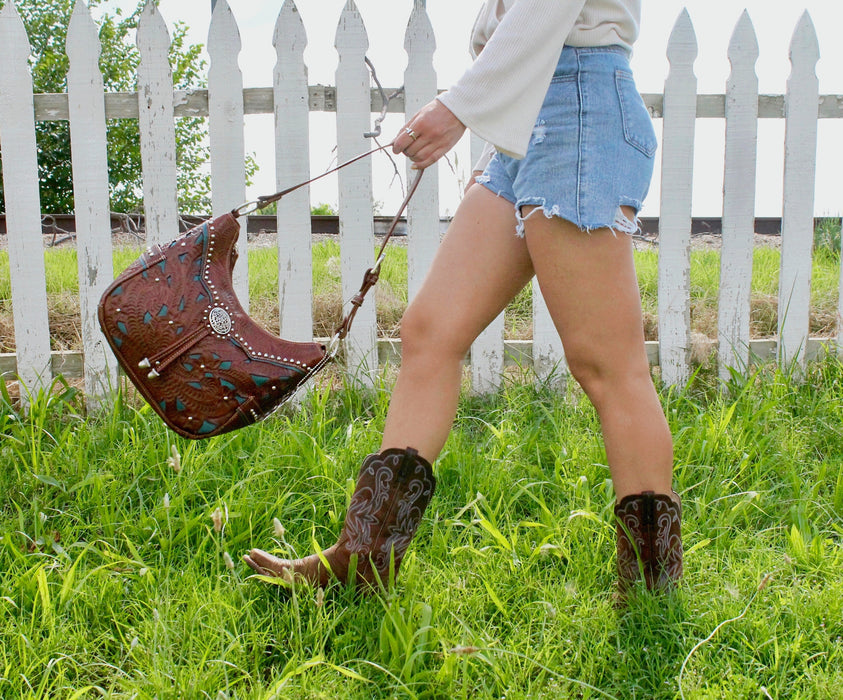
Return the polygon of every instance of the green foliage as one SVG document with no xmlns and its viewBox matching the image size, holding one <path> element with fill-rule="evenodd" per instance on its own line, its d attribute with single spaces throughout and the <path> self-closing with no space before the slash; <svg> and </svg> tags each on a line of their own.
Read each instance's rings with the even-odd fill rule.
<svg viewBox="0 0 843 700">
<path fill-rule="evenodd" d="M 821 250 L 827 253 L 840 255 L 841 247 L 841 217 L 825 217 L 816 220 L 814 235 L 814 247 L 815 251 Z"/>
<path fill-rule="evenodd" d="M 75 0 L 18 0 L 17 5 L 31 43 L 33 88 L 36 93 L 65 92 L 68 63 L 65 47 L 67 30 Z M 39 156 L 41 211 L 52 213 L 73 212 L 73 198 L 69 125 L 66 121 L 48 121 L 35 124 Z M 107 145 L 111 210 L 124 212 L 139 211 L 142 206 L 142 177 L 138 120 L 109 120 L 107 127 Z M 210 176 L 208 171 L 207 120 L 203 118 L 181 118 L 176 121 L 179 205 L 183 213 L 203 213 L 210 209 Z M 99 35 L 102 46 L 100 65 L 106 92 L 134 91 L 139 54 L 133 39 L 143 2 L 139 2 L 137 9 L 125 18 L 118 6 L 112 15 L 105 11 L 99 20 Z M 199 57 L 203 46 L 187 44 L 185 25 L 178 23 L 171 38 L 170 59 L 175 90 L 205 87 L 205 62 Z M 90 8 L 108 8 L 111 0 L 89 0 Z M 256 169 L 251 158 L 247 166 L 250 176 Z M 0 179 L 0 212 L 3 206 L 3 185 Z"/>
<path fill-rule="evenodd" d="M 331 205 L 327 203 L 320 203 L 311 207 L 311 215 L 334 216 L 338 214 L 337 210 Z"/>
<path fill-rule="evenodd" d="M 84 418 L 78 396 L 64 382 L 30 396 L 28 413 L 20 410 L 0 383 L 0 643 L 3 697 L 409 698 L 645 698 L 656 700 L 716 698 L 837 698 L 843 678 L 843 364 L 831 357 L 810 366 L 802 382 L 768 365 L 747 379 L 735 376 L 725 389 L 699 374 L 689 388 L 661 395 L 676 444 L 676 486 L 684 502 L 685 579 L 674 595 L 639 594 L 620 612 L 613 606 L 614 554 L 613 495 L 595 411 L 574 385 L 560 396 L 536 384 L 527 372 L 491 398 L 463 396 L 453 431 L 436 466 L 438 487 L 396 583 L 379 596 L 360 598 L 336 583 L 322 593 L 300 585 L 287 592 L 254 580 L 238 555 L 257 545 L 287 556 L 305 554 L 337 537 L 359 463 L 379 445 L 391 389 L 385 381 L 365 392 L 328 377 L 294 409 L 285 409 L 259 425 L 199 443 L 169 434 L 149 408 L 123 392 L 101 413 Z"/>
</svg>

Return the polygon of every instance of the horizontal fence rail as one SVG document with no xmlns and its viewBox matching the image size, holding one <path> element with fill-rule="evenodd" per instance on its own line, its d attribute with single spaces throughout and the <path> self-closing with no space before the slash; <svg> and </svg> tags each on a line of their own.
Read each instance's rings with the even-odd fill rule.
<svg viewBox="0 0 843 700">
<path fill-rule="evenodd" d="M 209 117 L 208 89 L 191 90 L 173 90 L 174 117 Z M 60 121 L 69 119 L 66 93 L 41 93 L 34 96 L 36 121 Z M 138 119 L 139 111 L 136 92 L 106 93 L 105 106 L 107 119 Z M 254 88 L 242 89 L 244 115 L 272 114 L 274 107 L 272 88 Z M 726 115 L 726 96 L 722 94 L 697 94 L 696 99 L 696 118 L 724 119 Z M 336 87 L 316 85 L 308 87 L 308 106 L 310 111 L 323 112 L 336 112 Z M 785 95 L 763 94 L 758 96 L 758 117 L 764 119 L 785 119 Z M 817 114 L 818 119 L 843 118 L 843 95 L 820 95 Z M 652 117 L 661 119 L 664 115 L 664 95 L 655 93 L 641 93 L 642 97 Z M 373 87 L 370 92 L 370 109 L 372 113 L 381 113 L 383 103 L 380 91 Z M 405 109 L 404 95 L 400 94 L 389 101 L 386 113 L 403 113 Z M 388 95 L 395 93 L 399 88 L 383 87 L 384 92 Z"/>
<path fill-rule="evenodd" d="M 275 114 L 276 181 L 280 187 L 309 179 L 309 113 L 315 111 L 336 113 L 339 160 L 367 150 L 372 114 L 382 111 L 381 93 L 372 87 L 364 59 L 369 45 L 368 31 L 353 1 L 348 0 L 338 19 L 335 40 L 339 60 L 335 86 L 309 85 L 303 56 L 308 38 L 293 0 L 282 2 L 273 36 L 276 58 L 272 87 L 244 88 L 237 61 L 241 46 L 237 23 L 226 0 L 215 2 L 207 43 L 210 65 L 207 89 L 174 90 L 167 54 L 171 38 L 157 6 L 149 1 L 140 15 L 136 39 L 141 57 L 137 92 L 104 93 L 97 63 L 100 55 L 96 24 L 83 0 L 77 0 L 67 35 L 68 93 L 33 94 L 29 63 L 30 45 L 13 0 L 7 0 L 0 13 L 0 127 L 16 353 L 0 356 L 0 373 L 16 376 L 29 387 L 47 384 L 55 374 L 85 378 L 86 394 L 94 404 L 116 384 L 115 365 L 95 320 L 97 299 L 113 277 L 104 129 L 108 119 L 138 119 L 144 176 L 144 220 L 148 242 L 167 240 L 178 233 L 174 120 L 180 117 L 209 118 L 213 212 L 236 208 L 245 198 L 244 116 L 252 114 Z M 661 204 L 657 225 L 659 237 L 659 341 L 647 343 L 648 356 L 666 384 L 683 385 L 691 375 L 690 239 L 701 224 L 691 216 L 695 127 L 697 119 L 723 119 L 726 128 L 720 295 L 717 345 L 720 374 L 727 377 L 732 367 L 745 372 L 754 359 L 774 359 L 799 366 L 822 351 L 826 341 L 808 337 L 811 252 L 818 120 L 843 118 L 843 95 L 819 95 L 815 67 L 819 54 L 817 35 L 807 12 L 798 20 L 789 49 L 791 73 L 785 95 L 759 95 L 755 68 L 759 46 L 747 12 L 738 19 L 728 50 L 731 72 L 723 94 L 697 94 L 694 68 L 698 45 L 689 13 L 681 12 L 666 47 L 670 67 L 663 94 L 642 95 L 652 117 L 663 120 Z M 70 121 L 81 302 L 83 353 L 51 353 L 41 240 L 32 232 L 41 231 L 35 123 L 58 120 Z M 753 236 L 761 222 L 754 217 L 758 119 L 785 120 L 784 184 L 781 220 L 776 220 L 782 239 L 778 340 L 751 340 L 748 333 Z M 306 187 L 279 202 L 275 231 L 283 221 L 284 238 L 278 237 L 281 336 L 294 340 L 312 339 L 311 238 L 310 196 Z M 470 356 L 473 389 L 484 392 L 498 389 L 506 365 L 532 366 L 540 381 L 564 379 L 564 350 L 538 291 L 534 286 L 533 341 L 504 342 L 502 316 L 477 339 Z M 339 174 L 339 217 L 334 221 L 340 238 L 343 298 L 351 298 L 364 269 L 370 266 L 377 225 L 373 210 L 371 163 L 362 160 Z M 433 66 L 435 36 L 423 0 L 415 0 L 404 33 L 408 61 L 402 93 L 387 104 L 387 111 L 411 115 L 440 91 Z M 436 173 L 433 168 L 409 206 L 406 223 L 409 297 L 413 296 L 429 266 L 441 236 Z M 373 302 L 366 301 L 347 344 L 349 372 L 370 383 L 380 363 L 396 361 L 400 342 L 378 338 Z M 248 303 L 246 235 L 240 235 L 240 260 L 235 267 L 235 288 L 245 308 Z M 473 153 L 483 145 L 473 138 Z"/>
</svg>

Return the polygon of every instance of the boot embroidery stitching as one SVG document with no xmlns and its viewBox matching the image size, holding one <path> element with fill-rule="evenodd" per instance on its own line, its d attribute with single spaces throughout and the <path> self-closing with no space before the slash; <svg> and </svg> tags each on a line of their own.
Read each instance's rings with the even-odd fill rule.
<svg viewBox="0 0 843 700">
<path fill-rule="evenodd" d="M 388 566 L 390 554 L 394 550 L 395 563 L 396 569 L 400 563 L 421 521 L 425 509 L 433 490 L 432 481 L 428 479 L 423 466 L 419 464 L 415 471 L 420 477 L 411 479 L 406 483 L 404 491 L 397 500 L 395 524 L 389 524 L 387 528 L 388 533 L 375 558 L 376 566 L 380 569 L 384 569 Z"/>
<path fill-rule="evenodd" d="M 345 522 L 345 532 L 347 539 L 346 548 L 353 553 L 364 553 L 370 551 L 373 541 L 373 527 L 379 522 L 378 513 L 388 498 L 392 481 L 392 470 L 383 462 L 377 465 L 372 461 L 368 468 L 361 474 L 360 481 L 371 479 L 373 483 L 372 487 L 362 487 L 357 490 L 348 509 Z"/>
<path fill-rule="evenodd" d="M 617 566 L 620 590 L 622 594 L 636 581 L 643 578 L 648 588 L 662 588 L 681 577 L 683 566 L 683 551 L 681 537 L 681 506 L 667 497 L 654 497 L 649 493 L 617 505 L 615 510 L 617 522 Z"/>
</svg>

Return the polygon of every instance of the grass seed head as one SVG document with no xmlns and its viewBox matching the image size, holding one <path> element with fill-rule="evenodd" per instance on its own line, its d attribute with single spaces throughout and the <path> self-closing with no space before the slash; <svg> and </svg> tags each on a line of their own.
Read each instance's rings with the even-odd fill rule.
<svg viewBox="0 0 843 700">
<path fill-rule="evenodd" d="M 449 654 L 450 653 L 463 656 L 468 655 L 472 655 L 477 653 L 481 650 L 477 647 L 473 646 L 458 646 L 449 650 Z"/>
<path fill-rule="evenodd" d="M 223 525 L 222 513 L 219 507 L 217 507 L 211 516 L 213 524 L 213 528 L 216 533 L 221 533 Z"/>
<path fill-rule="evenodd" d="M 226 550 L 223 554 L 223 560 L 227 569 L 230 571 L 234 569 L 234 563 L 232 558 Z"/>
<path fill-rule="evenodd" d="M 273 519 L 273 529 L 275 537 L 279 538 L 283 538 L 286 532 L 285 528 L 281 523 L 277 517 Z"/>
<path fill-rule="evenodd" d="M 171 447 L 171 454 L 172 456 L 168 458 L 167 463 L 173 470 L 177 474 L 181 472 L 181 466 L 180 455 L 178 452 L 175 443 Z"/>
</svg>

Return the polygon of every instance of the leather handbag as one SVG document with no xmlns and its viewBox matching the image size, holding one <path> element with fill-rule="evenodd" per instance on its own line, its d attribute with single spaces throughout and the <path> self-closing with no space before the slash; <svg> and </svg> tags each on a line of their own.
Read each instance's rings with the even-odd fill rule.
<svg viewBox="0 0 843 700">
<path fill-rule="evenodd" d="M 258 422 L 294 394 L 296 389 L 334 358 L 367 292 L 377 281 L 385 247 L 419 181 L 420 171 L 392 222 L 373 267 L 367 270 L 361 287 L 328 346 L 315 342 L 292 342 L 273 336 L 248 316 L 237 299 L 232 283 L 232 270 L 237 257 L 235 246 L 239 232 L 237 217 L 263 207 L 311 181 L 301 183 L 276 194 L 263 197 L 219 217 L 204 222 L 165 245 L 153 245 L 113 281 L 101 297 L 98 310 L 99 324 L 121 368 L 153 409 L 172 430 L 186 438 L 199 439 L 218 435 Z M 387 146 L 383 146 L 344 163 L 318 177 L 323 176 Z"/>
</svg>

